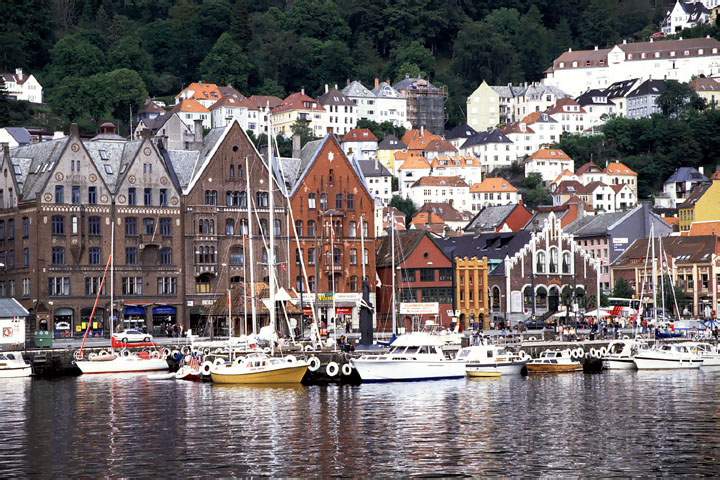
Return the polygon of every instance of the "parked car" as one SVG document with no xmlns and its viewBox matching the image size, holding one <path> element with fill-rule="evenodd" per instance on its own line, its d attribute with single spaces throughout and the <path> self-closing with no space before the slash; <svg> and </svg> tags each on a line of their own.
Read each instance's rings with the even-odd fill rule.
<svg viewBox="0 0 720 480">
<path fill-rule="evenodd" d="M 140 330 L 136 329 L 129 329 L 122 332 L 114 333 L 113 338 L 124 343 L 143 342 L 151 342 L 153 338 L 152 335 L 145 333 Z"/>
<path fill-rule="evenodd" d="M 521 321 L 517 323 L 517 328 L 519 331 L 534 330 L 541 330 L 547 327 L 542 321 L 534 320 L 524 320 L 526 321 Z"/>
</svg>

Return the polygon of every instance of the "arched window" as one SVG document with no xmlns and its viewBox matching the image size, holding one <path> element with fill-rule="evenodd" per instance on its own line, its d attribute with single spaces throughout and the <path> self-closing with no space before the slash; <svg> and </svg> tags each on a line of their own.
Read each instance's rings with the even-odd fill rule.
<svg viewBox="0 0 720 480">
<path fill-rule="evenodd" d="M 228 235 L 234 235 L 235 233 L 235 220 L 233 219 L 226 219 L 225 230 L 225 234 Z"/>
<path fill-rule="evenodd" d="M 352 238 L 356 237 L 357 234 L 356 229 L 357 229 L 355 221 L 350 221 L 349 224 L 349 230 L 348 235 L 351 239 Z"/>
<path fill-rule="evenodd" d="M 244 218 L 240 220 L 240 234 L 243 235 L 247 235 L 249 234 L 248 221 L 246 218 Z"/>
<path fill-rule="evenodd" d="M 295 229 L 298 237 L 302 237 L 303 235 L 303 221 L 301 220 L 296 220 L 295 223 Z"/>
<path fill-rule="evenodd" d="M 549 273 L 557 273 L 558 271 L 558 252 L 557 248 L 553 247 L 550 250 L 550 252 Z"/>
<path fill-rule="evenodd" d="M 350 250 L 350 264 L 353 265 L 357 265 L 358 261 L 358 258 L 357 249 L 353 248 L 351 249 Z"/>
<path fill-rule="evenodd" d="M 368 222 L 361 218 L 361 222 L 363 235 L 366 239 L 367 238 L 369 234 L 368 232 L 369 232 L 368 228 L 369 228 Z"/>
<path fill-rule="evenodd" d="M 258 233 L 260 235 L 269 235 L 268 224 L 268 220 L 263 218 L 259 220 Z"/>
<path fill-rule="evenodd" d="M 282 235 L 282 227 L 281 220 L 279 219 L 274 219 L 274 234 L 276 237 Z"/>
<path fill-rule="evenodd" d="M 492 298 L 491 296 L 492 307 L 491 307 L 493 311 L 500 311 L 500 300 L 501 296 L 500 293 L 500 289 L 498 286 L 494 286 L 492 290 Z"/>
<path fill-rule="evenodd" d="M 541 286 L 537 288 L 536 299 L 536 306 L 541 309 L 546 309 L 547 307 L 547 290 L 545 287 Z"/>
<path fill-rule="evenodd" d="M 268 208 L 269 204 L 269 199 L 268 192 L 262 191 L 257 191 L 256 194 L 256 207 L 259 208 Z"/>
<path fill-rule="evenodd" d="M 570 252 L 564 252 L 562 258 L 563 258 L 562 267 L 562 272 L 565 273 L 571 273 L 571 256 Z"/>
<path fill-rule="evenodd" d="M 363 263 L 366 265 L 368 265 L 369 259 L 369 251 L 368 249 L 364 249 L 363 256 Z"/>
<path fill-rule="evenodd" d="M 238 206 L 243 208 L 247 208 L 247 193 L 244 191 L 240 191 L 238 194 Z"/>
<path fill-rule="evenodd" d="M 538 251 L 536 254 L 536 272 L 539 273 L 544 273 L 545 271 L 546 255 L 544 251 Z"/>
<path fill-rule="evenodd" d="M 206 190 L 205 193 L 205 204 L 208 205 L 217 205 L 217 191 L 215 190 Z"/>
<path fill-rule="evenodd" d="M 526 286 L 523 290 L 523 296 L 524 310 L 527 311 L 531 311 L 532 309 L 533 302 L 532 289 L 530 286 Z"/>
</svg>

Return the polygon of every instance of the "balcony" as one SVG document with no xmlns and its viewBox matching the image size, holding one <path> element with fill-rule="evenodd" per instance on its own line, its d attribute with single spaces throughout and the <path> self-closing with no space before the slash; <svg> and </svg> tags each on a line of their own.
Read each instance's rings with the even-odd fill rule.
<svg viewBox="0 0 720 480">
<path fill-rule="evenodd" d="M 202 274 L 207 273 L 217 275 L 218 269 L 217 265 L 213 264 L 205 264 L 199 265 L 195 264 L 193 268 L 194 276 L 198 276 Z"/>
</svg>

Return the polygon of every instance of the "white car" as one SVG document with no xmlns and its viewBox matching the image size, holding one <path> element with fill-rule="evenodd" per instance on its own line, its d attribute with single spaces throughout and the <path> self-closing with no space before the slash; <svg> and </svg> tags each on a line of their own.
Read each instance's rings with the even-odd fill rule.
<svg viewBox="0 0 720 480">
<path fill-rule="evenodd" d="M 141 342 L 151 342 L 153 337 L 149 334 L 145 333 L 140 330 L 134 329 L 128 329 L 123 332 L 115 333 L 113 334 L 113 338 L 124 343 Z"/>
</svg>

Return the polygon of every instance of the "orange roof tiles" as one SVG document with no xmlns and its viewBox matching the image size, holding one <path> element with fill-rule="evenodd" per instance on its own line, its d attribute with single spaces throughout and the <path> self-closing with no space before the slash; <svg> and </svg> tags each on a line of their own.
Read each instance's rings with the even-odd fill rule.
<svg viewBox="0 0 720 480">
<path fill-rule="evenodd" d="M 172 112 L 201 113 L 207 113 L 210 111 L 196 100 L 191 98 L 183 100 L 175 106 L 172 110 Z"/>
<path fill-rule="evenodd" d="M 457 152 L 457 148 L 445 139 L 441 138 L 435 138 L 428 143 L 424 149 L 425 151 L 444 152 Z"/>
<path fill-rule="evenodd" d="M 395 153 L 395 160 L 404 162 L 398 168 L 399 170 L 420 169 L 430 169 L 431 167 L 430 163 L 423 157 L 421 155 L 413 154 L 413 152 L 405 152 L 401 151 Z"/>
<path fill-rule="evenodd" d="M 456 156 L 440 155 L 437 157 L 433 158 L 430 164 L 432 168 L 460 168 L 481 167 L 479 158 L 471 156 Z"/>
<path fill-rule="evenodd" d="M 470 192 L 474 193 L 485 192 L 516 192 L 519 190 L 505 179 L 500 177 L 491 177 L 483 179 L 484 180 L 471 186 Z"/>
<path fill-rule="evenodd" d="M 318 100 L 311 97 L 302 92 L 296 92 L 285 98 L 282 103 L 273 109 L 273 114 L 287 111 L 300 110 L 324 111 L 324 108 L 320 105 Z"/>
<path fill-rule="evenodd" d="M 426 130 L 411 129 L 405 133 L 402 138 L 402 142 L 406 144 L 408 150 L 417 150 L 421 151 L 426 149 L 431 142 L 435 140 L 444 140 L 438 135 L 436 135 Z M 452 151 L 455 151 L 454 146 Z"/>
<path fill-rule="evenodd" d="M 605 173 L 613 175 L 622 175 L 637 176 L 637 173 L 628 167 L 624 164 L 618 161 L 614 161 L 609 163 L 605 169 Z"/>
<path fill-rule="evenodd" d="M 373 133 L 370 129 L 364 128 L 356 128 L 347 132 L 342 138 L 342 142 L 377 142 L 378 139 Z"/>
<path fill-rule="evenodd" d="M 415 225 L 420 224 L 444 224 L 445 222 L 443 218 L 439 215 L 435 213 L 428 211 L 421 211 L 416 214 L 411 220 L 411 224 Z"/>
<path fill-rule="evenodd" d="M 217 84 L 211 83 L 193 82 L 182 91 L 192 90 L 193 94 L 189 98 L 197 100 L 218 100 L 223 97 L 222 93 Z"/>
<path fill-rule="evenodd" d="M 703 222 L 692 222 L 688 234 L 690 236 L 700 236 L 711 235 L 720 236 L 720 221 L 707 221 Z"/>
<path fill-rule="evenodd" d="M 531 160 L 541 159 L 544 160 L 573 160 L 563 150 L 559 149 L 545 148 L 541 148 L 532 154 L 530 157 Z"/>
</svg>

